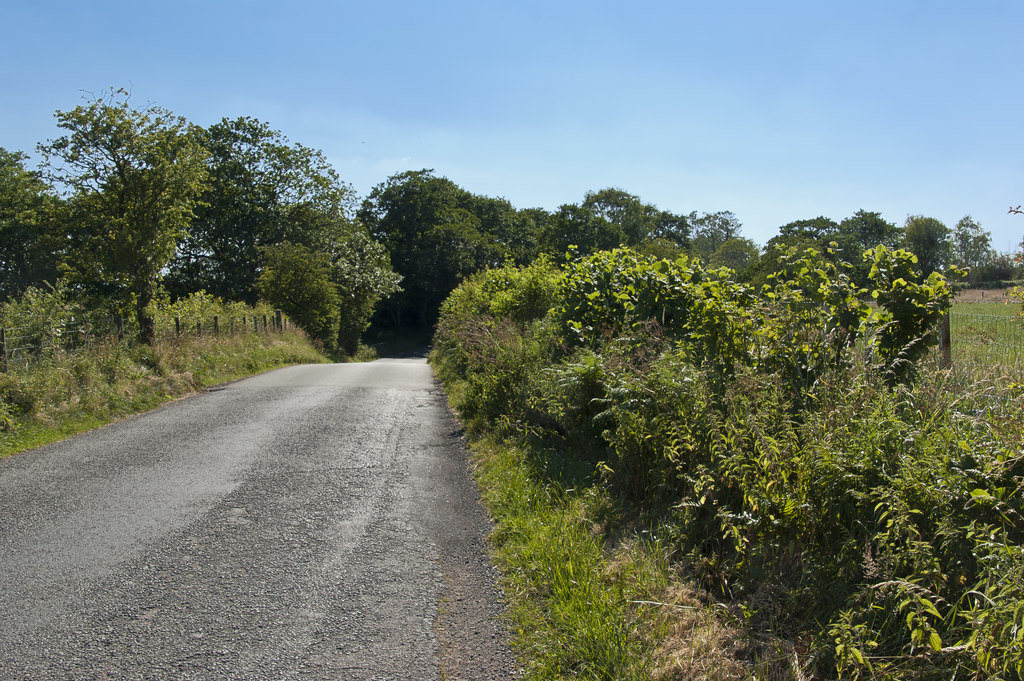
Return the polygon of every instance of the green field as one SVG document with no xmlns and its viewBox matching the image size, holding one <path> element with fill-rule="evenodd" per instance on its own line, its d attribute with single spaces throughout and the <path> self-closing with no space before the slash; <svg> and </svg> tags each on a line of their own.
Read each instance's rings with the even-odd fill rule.
<svg viewBox="0 0 1024 681">
<path fill-rule="evenodd" d="M 1024 318 L 1018 315 L 1020 307 L 1014 304 L 999 303 L 966 302 L 953 304 L 950 314 L 951 340 L 954 363 L 977 368 L 1018 368 L 1024 365 Z"/>
</svg>

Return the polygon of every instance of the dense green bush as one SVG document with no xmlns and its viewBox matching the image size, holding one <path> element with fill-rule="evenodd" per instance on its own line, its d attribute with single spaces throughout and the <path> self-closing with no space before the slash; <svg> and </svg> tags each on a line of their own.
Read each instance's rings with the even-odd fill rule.
<svg viewBox="0 0 1024 681">
<path fill-rule="evenodd" d="M 591 463 L 591 485 L 616 501 L 622 526 L 644 526 L 665 540 L 681 568 L 694 575 L 714 598 L 738 604 L 750 629 L 788 638 L 804 651 L 804 670 L 822 678 L 1021 678 L 1024 655 L 1024 521 L 1021 508 L 1024 473 L 1024 403 L 1019 388 L 981 386 L 972 391 L 954 390 L 947 374 L 920 372 L 921 362 L 934 338 L 934 325 L 949 306 L 951 291 L 939 274 L 924 280 L 914 274 L 912 254 L 880 248 L 868 252 L 873 291 L 855 287 L 844 268 L 812 251 L 784 253 L 779 270 L 760 292 L 733 281 L 729 270 L 708 270 L 688 259 L 655 260 L 624 249 L 570 259 L 560 270 L 549 263 L 477 274 L 456 291 L 442 309 L 433 358 L 458 410 L 484 424 L 500 424 L 539 446 L 538 456 L 561 456 Z"/>
<path fill-rule="evenodd" d="M 337 286 L 330 278 L 330 263 L 326 254 L 318 253 L 304 246 L 287 242 L 263 248 L 266 264 L 257 281 L 261 296 L 293 318 L 324 349 L 331 351 L 337 347 L 341 313 L 341 302 Z"/>
<path fill-rule="evenodd" d="M 547 260 L 542 258 L 529 267 L 518 268 L 511 265 L 474 274 L 452 293 L 442 307 L 434 342 L 444 350 L 435 356 L 435 365 L 440 375 L 452 385 L 450 392 L 455 406 L 467 420 L 481 426 L 504 418 L 521 419 L 528 409 L 533 378 L 539 373 L 543 363 L 556 351 L 552 324 L 545 318 L 560 298 L 559 283 L 563 275 Z"/>
</svg>

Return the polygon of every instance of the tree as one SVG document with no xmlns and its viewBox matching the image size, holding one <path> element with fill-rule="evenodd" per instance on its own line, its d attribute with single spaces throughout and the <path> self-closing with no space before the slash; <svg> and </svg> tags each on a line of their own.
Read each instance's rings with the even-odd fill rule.
<svg viewBox="0 0 1024 681">
<path fill-rule="evenodd" d="M 948 266 L 950 258 L 950 230 L 940 221 L 934 218 L 922 216 L 909 216 L 904 225 L 905 242 L 907 249 L 916 255 L 918 259 L 918 266 L 923 276 L 936 272 L 942 273 Z"/>
<path fill-rule="evenodd" d="M 759 259 L 759 249 L 750 239 L 739 237 L 734 237 L 723 243 L 707 260 L 710 267 L 726 267 L 732 269 L 742 280 L 748 269 L 756 266 Z"/>
<path fill-rule="evenodd" d="M 596 192 L 587 192 L 581 207 L 591 211 L 595 216 L 605 219 L 621 231 L 624 245 L 635 246 L 653 238 L 661 222 L 662 214 L 655 206 L 644 203 L 636 196 L 616 188 L 607 188 Z"/>
<path fill-rule="evenodd" d="M 690 249 L 693 244 L 693 230 L 688 216 L 679 215 L 666 211 L 661 211 L 658 216 L 653 231 L 650 236 L 649 241 L 653 242 L 657 241 L 670 243 L 681 249 Z"/>
<path fill-rule="evenodd" d="M 991 247 L 991 234 L 987 231 L 983 230 L 980 224 L 975 221 L 968 215 L 960 219 L 952 231 L 951 247 L 953 263 L 962 268 L 970 269 L 970 279 L 975 282 L 980 281 L 979 276 L 983 268 L 994 260 L 997 254 Z"/>
<path fill-rule="evenodd" d="M 902 236 L 902 232 L 898 226 L 883 219 L 880 213 L 862 210 L 858 210 L 854 215 L 843 220 L 839 225 L 838 231 L 841 239 L 845 237 L 851 238 L 865 250 L 880 245 L 886 246 L 890 250 L 900 243 Z"/>
<path fill-rule="evenodd" d="M 688 222 L 693 231 L 692 249 L 693 254 L 706 261 L 726 242 L 740 235 L 741 225 L 733 213 L 729 211 L 720 211 L 715 213 L 706 213 L 698 217 L 697 213 L 693 212 L 689 215 Z"/>
<path fill-rule="evenodd" d="M 314 251 L 333 253 L 353 229 L 350 223 L 355 191 L 342 182 L 321 152 L 290 142 L 286 137 L 255 118 L 241 117 L 234 120 L 225 119 L 201 131 L 199 138 L 209 154 L 209 179 L 190 231 L 180 245 L 179 254 L 171 264 L 167 287 L 177 295 L 203 290 L 224 298 L 252 303 L 258 296 L 256 281 L 263 264 L 263 247 L 286 242 L 305 245 Z"/>
<path fill-rule="evenodd" d="M 0 147 L 0 301 L 18 297 L 30 286 L 39 286 L 45 283 L 53 284 L 57 277 L 57 252 L 60 246 L 48 222 L 58 201 L 38 173 L 25 169 L 24 162 L 27 158 L 22 152 L 10 152 Z"/>
<path fill-rule="evenodd" d="M 342 243 L 333 256 L 331 279 L 337 288 L 340 304 L 337 341 L 341 349 L 350 355 L 356 354 L 360 336 L 369 324 L 378 302 L 402 289 L 399 285 L 401 277 L 392 270 L 387 252 L 382 245 L 375 241 L 364 231 L 358 230 Z"/>
<path fill-rule="evenodd" d="M 413 313 L 419 326 L 428 326 L 435 320 L 441 303 L 465 277 L 483 268 L 501 263 L 508 252 L 504 245 L 485 231 L 501 223 L 492 221 L 495 215 L 504 213 L 492 202 L 484 201 L 445 178 L 435 176 L 430 169 L 398 173 L 373 189 L 358 211 L 358 218 L 367 228 L 370 235 L 387 248 L 393 267 L 403 279 L 403 292 L 389 300 L 393 323 L 399 326 L 405 313 Z"/>
<path fill-rule="evenodd" d="M 482 196 L 467 192 L 462 205 L 479 220 L 479 231 L 493 245 L 489 250 L 492 261 L 487 263 L 486 267 L 498 267 L 509 261 L 519 265 L 526 265 L 534 261 L 537 256 L 538 234 L 535 211 L 518 211 L 505 199 Z"/>
<path fill-rule="evenodd" d="M 898 226 L 883 219 L 880 213 L 859 210 L 853 215 L 843 220 L 839 225 L 834 239 L 838 245 L 836 256 L 838 260 L 850 264 L 852 269 L 850 275 L 857 286 L 863 288 L 870 288 L 870 272 L 871 264 L 865 259 L 864 254 L 867 250 L 883 245 L 890 251 L 902 243 L 902 231 Z"/>
<path fill-rule="evenodd" d="M 687 217 L 660 210 L 656 206 L 642 202 L 639 197 L 615 188 L 607 188 L 596 192 L 587 192 L 582 203 L 562 205 L 556 213 L 547 217 L 540 230 L 539 251 L 557 257 L 562 256 L 570 246 L 575 246 L 580 256 L 623 246 L 660 252 L 675 251 L 691 246 L 690 224 Z"/>
<path fill-rule="evenodd" d="M 822 215 L 813 219 L 793 221 L 779 228 L 779 235 L 791 242 L 808 242 L 826 246 L 838 236 L 839 225 L 833 220 Z"/>
<path fill-rule="evenodd" d="M 70 226 L 72 248 L 67 265 L 73 281 L 86 288 L 95 283 L 106 286 L 124 309 L 133 307 L 141 341 L 151 343 L 155 338 L 153 319 L 148 311 L 161 273 L 175 253 L 176 245 L 187 233 L 206 178 L 206 152 L 198 142 L 193 128 L 183 119 L 154 104 L 141 111 L 131 107 L 126 90 L 113 90 L 71 110 L 56 112 L 57 124 L 68 133 L 39 147 L 50 178 L 70 194 L 73 220 Z"/>
<path fill-rule="evenodd" d="M 626 236 L 622 228 L 591 209 L 577 204 L 566 204 L 559 207 L 558 211 L 552 215 L 540 236 L 540 252 L 556 257 L 564 256 L 571 246 L 575 246 L 580 255 L 588 255 L 599 251 L 612 249 L 625 244 Z"/>
<path fill-rule="evenodd" d="M 302 327 L 310 337 L 329 351 L 336 349 L 340 319 L 341 300 L 337 287 L 331 280 L 331 265 L 326 254 L 316 252 L 303 245 L 285 242 L 263 247 L 264 267 L 258 278 L 259 291 L 265 300 L 281 310 Z"/>
</svg>

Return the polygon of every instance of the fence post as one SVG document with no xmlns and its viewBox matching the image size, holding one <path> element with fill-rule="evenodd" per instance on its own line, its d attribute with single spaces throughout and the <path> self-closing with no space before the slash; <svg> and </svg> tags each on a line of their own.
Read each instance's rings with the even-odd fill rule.
<svg viewBox="0 0 1024 681">
<path fill-rule="evenodd" d="M 229 325 L 229 334 L 232 336 L 236 335 L 235 334 L 235 318 L 231 317 Z"/>
<path fill-rule="evenodd" d="M 283 330 L 282 321 L 282 313 L 279 309 L 275 313 L 275 327 L 278 332 L 280 332 Z"/>
<path fill-rule="evenodd" d="M 263 329 L 264 333 L 266 333 L 268 329 L 268 320 L 267 315 L 263 315 Z"/>
<path fill-rule="evenodd" d="M 202 322 L 201 320 L 197 320 L 196 328 L 197 334 L 198 337 L 202 337 Z"/>
<path fill-rule="evenodd" d="M 7 339 L 6 328 L 0 328 L 0 371 L 6 372 L 8 368 Z"/>
<path fill-rule="evenodd" d="M 119 342 L 124 342 L 124 321 L 121 315 L 117 315 L 115 318 L 115 322 L 117 333 L 117 337 Z"/>
<path fill-rule="evenodd" d="M 944 370 L 951 368 L 952 364 L 951 345 L 950 314 L 948 309 L 943 315 L 939 323 L 939 332 L 940 368 Z"/>
<path fill-rule="evenodd" d="M 181 334 L 181 324 L 180 317 L 175 316 L 174 320 L 175 324 L 175 334 L 176 338 L 180 338 Z"/>
<path fill-rule="evenodd" d="M 219 315 L 215 315 L 214 318 L 214 334 L 215 336 L 219 335 Z"/>
</svg>

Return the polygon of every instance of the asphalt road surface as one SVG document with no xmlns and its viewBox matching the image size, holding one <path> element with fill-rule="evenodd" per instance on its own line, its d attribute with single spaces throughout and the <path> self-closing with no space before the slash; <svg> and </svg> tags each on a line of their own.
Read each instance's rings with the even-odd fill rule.
<svg viewBox="0 0 1024 681">
<path fill-rule="evenodd" d="M 0 460 L 0 679 L 352 679 L 509 679 L 516 675 L 484 546 L 488 523 L 468 474 L 464 446 L 428 366 L 422 358 L 356 364 L 299 366 L 229 384 L 67 441 Z"/>
</svg>

